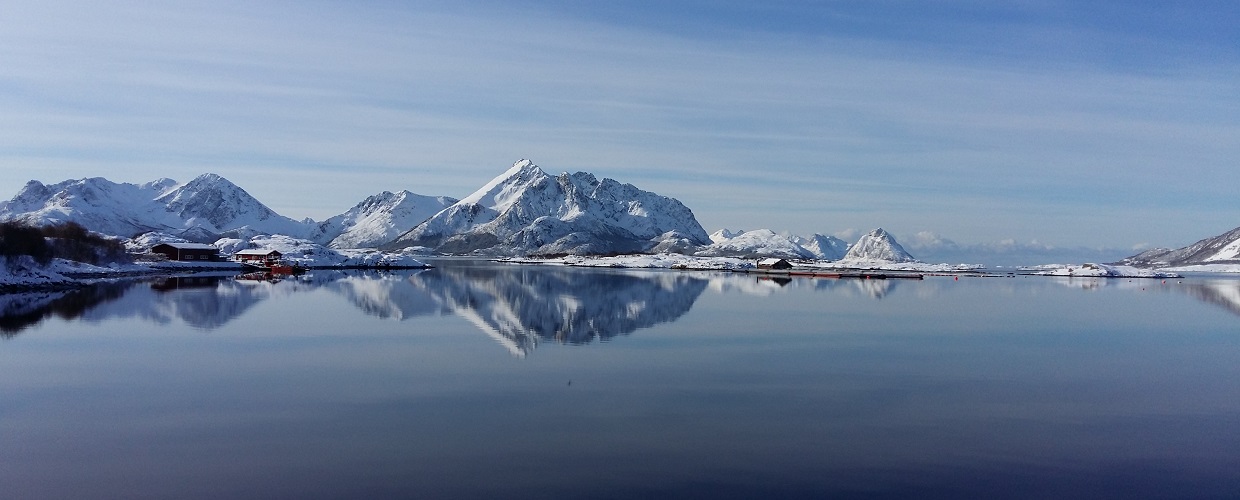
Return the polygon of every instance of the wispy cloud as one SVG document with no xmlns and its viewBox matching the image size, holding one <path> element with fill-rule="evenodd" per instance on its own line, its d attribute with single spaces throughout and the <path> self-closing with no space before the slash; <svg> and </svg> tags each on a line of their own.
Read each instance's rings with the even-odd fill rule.
<svg viewBox="0 0 1240 500">
<path fill-rule="evenodd" d="M 1158 237 L 1126 227 L 1126 217 L 1139 216 L 1174 240 L 1203 230 L 1160 213 L 1239 218 L 1230 191 L 1240 176 L 1230 164 L 1240 153 L 1240 73 L 1236 52 L 1178 32 L 1143 34 L 1144 13 L 1126 14 L 1117 28 L 1088 24 L 1062 12 L 1066 4 L 1027 3 L 1003 8 L 965 1 L 903 14 L 900 6 L 807 8 L 778 3 L 759 13 L 738 2 L 654 7 L 648 12 L 609 7 L 596 11 L 553 2 L 511 5 L 289 3 L 168 5 L 123 2 L 87 5 L 19 2 L 3 7 L 6 19 L 21 19 L 0 35 L 0 191 L 16 192 L 25 180 L 102 175 L 135 182 L 166 175 L 184 180 L 204 171 L 221 172 L 287 215 L 325 218 L 384 188 L 463 196 L 519 158 L 531 158 L 549 170 L 587 170 L 683 199 L 708 227 L 761 227 L 805 233 L 883 226 L 900 232 L 942 226 L 968 240 L 988 241 L 998 228 L 1063 240 L 1124 244 Z M 1146 61 L 1116 60 L 1119 44 L 1153 48 Z M 290 175 L 307 180 L 302 190 L 284 188 Z M 347 173 L 348 185 L 330 181 Z"/>
</svg>

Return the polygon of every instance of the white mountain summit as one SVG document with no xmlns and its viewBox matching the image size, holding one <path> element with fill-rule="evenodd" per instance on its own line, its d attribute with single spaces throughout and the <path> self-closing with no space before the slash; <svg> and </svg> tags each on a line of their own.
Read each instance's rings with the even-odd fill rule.
<svg viewBox="0 0 1240 500">
<path fill-rule="evenodd" d="M 848 251 L 843 260 L 882 261 L 900 263 L 918 261 L 906 251 L 891 235 L 881 228 L 877 228 L 861 237 Z"/>
<path fill-rule="evenodd" d="M 691 211 L 678 201 L 605 178 L 601 180 L 586 172 L 550 176 L 529 160 L 522 160 L 475 192 L 423 222 L 384 248 L 423 246 L 442 253 L 499 255 L 596 254 L 643 252 L 662 246 L 706 245 L 710 240 Z"/>
<path fill-rule="evenodd" d="M 344 213 L 330 218 L 318 224 L 311 233 L 310 239 L 334 248 L 372 248 L 391 241 L 401 234 L 411 229 L 435 214 L 459 200 L 450 197 L 421 195 L 403 190 L 396 193 L 386 191 L 368 198 Z"/>
<path fill-rule="evenodd" d="M 215 174 L 204 174 L 183 185 L 166 178 L 142 184 L 116 183 L 99 177 L 65 181 L 47 186 L 33 179 L 11 200 L 0 205 L 0 220 L 18 220 L 35 225 L 44 225 L 72 221 L 98 233 L 126 237 L 152 231 L 165 232 L 200 241 L 208 241 L 221 232 L 246 228 L 261 232 L 303 235 L 307 229 L 304 224 L 277 214 L 236 185 Z"/>
<path fill-rule="evenodd" d="M 49 185 L 32 180 L 9 202 L 0 202 L 0 220 L 16 220 L 38 226 L 73 221 L 94 232 L 126 238 L 149 232 L 157 232 L 197 242 L 210 243 L 225 235 L 247 238 L 258 234 L 281 235 L 306 239 L 335 248 L 373 247 L 391 240 L 457 200 L 450 198 L 418 195 L 407 191 L 381 193 L 370 197 L 344 213 L 321 222 L 297 221 L 274 212 L 244 190 L 221 176 L 207 173 L 183 185 L 170 179 L 162 179 L 142 184 L 116 183 L 103 178 L 71 180 Z"/>
<path fill-rule="evenodd" d="M 141 184 L 115 183 L 102 178 L 71 180 L 49 185 L 31 180 L 12 200 L 0 203 L 0 221 L 17 220 L 38 226 L 73 221 L 94 232 L 127 238 L 150 232 L 209 244 L 223 237 L 247 241 L 256 236 L 280 235 L 341 249 L 370 248 L 400 249 L 419 246 L 444 254 L 501 255 L 594 255 L 661 252 L 749 258 L 774 256 L 793 259 L 916 261 L 882 228 L 867 234 L 851 247 L 837 238 L 815 234 L 809 238 L 781 235 L 765 229 L 735 232 L 725 230 L 707 236 L 691 210 L 677 200 L 584 172 L 549 175 L 531 162 L 523 159 L 464 199 L 418 195 L 408 191 L 384 192 L 370 197 L 345 212 L 321 222 L 292 220 L 271 210 L 241 188 L 217 174 L 204 174 L 183 185 L 167 178 Z M 1219 245 L 1221 252 L 1234 259 L 1236 245 Z"/>
<path fill-rule="evenodd" d="M 734 231 L 723 229 L 710 235 L 712 244 L 697 251 L 694 255 L 709 257 L 719 256 L 745 258 L 776 257 L 794 259 L 809 259 L 818 258 L 815 254 L 795 242 L 790 238 L 776 233 L 769 229 L 762 229 Z"/>
</svg>

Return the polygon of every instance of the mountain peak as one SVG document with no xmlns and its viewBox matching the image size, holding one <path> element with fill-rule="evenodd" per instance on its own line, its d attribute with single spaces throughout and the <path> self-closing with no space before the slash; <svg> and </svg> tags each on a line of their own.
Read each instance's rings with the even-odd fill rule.
<svg viewBox="0 0 1240 500">
<path fill-rule="evenodd" d="M 565 253 L 588 254 L 646 251 L 663 243 L 666 234 L 697 246 L 708 243 L 708 237 L 689 209 L 678 201 L 608 179 L 599 180 L 587 172 L 550 176 L 529 160 L 521 160 L 478 190 L 419 225 L 392 243 L 391 247 L 424 246 L 448 253 L 527 254 L 554 254 Z"/>
<path fill-rule="evenodd" d="M 844 258 L 846 260 L 878 260 L 892 262 L 916 262 L 915 258 L 910 254 L 887 232 L 881 228 L 876 228 L 860 238 L 848 251 Z"/>
<path fill-rule="evenodd" d="M 544 181 L 548 176 L 543 170 L 531 161 L 523 159 L 515 163 L 506 171 L 498 176 L 470 195 L 460 200 L 460 204 L 475 204 L 498 211 L 503 211 L 514 203 L 518 195 L 527 187 L 540 181 Z"/>
</svg>

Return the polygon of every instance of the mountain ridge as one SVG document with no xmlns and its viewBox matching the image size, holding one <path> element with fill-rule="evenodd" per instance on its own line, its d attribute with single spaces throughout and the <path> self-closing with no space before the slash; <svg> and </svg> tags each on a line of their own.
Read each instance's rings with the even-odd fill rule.
<svg viewBox="0 0 1240 500">
<path fill-rule="evenodd" d="M 1240 226 L 1233 229 L 1216 236 L 1205 238 L 1194 243 L 1177 249 L 1163 248 L 1153 248 L 1125 258 L 1115 264 L 1139 267 L 1173 267 L 1214 264 L 1240 264 Z"/>
<path fill-rule="evenodd" d="M 382 247 L 392 249 L 419 246 L 450 254 L 522 255 L 543 254 L 600 254 L 650 251 L 666 243 L 680 245 L 683 239 L 693 245 L 706 245 L 710 239 L 689 208 L 676 200 L 606 178 L 600 180 L 590 173 L 549 175 L 529 160 L 521 160 L 474 192 Z"/>
<path fill-rule="evenodd" d="M 205 173 L 184 184 L 166 177 L 140 184 L 114 182 L 101 177 L 68 180 L 52 184 L 31 180 L 11 199 L 0 203 L 0 221 L 12 220 L 39 226 L 73 221 L 94 232 L 125 238 L 155 232 L 202 243 L 210 243 L 224 236 L 246 237 L 258 234 L 276 234 L 306 239 L 335 248 L 345 248 L 350 244 L 377 246 L 395 237 L 456 200 L 450 197 L 419 195 L 408 191 L 384 192 L 370 197 L 341 214 L 318 223 L 310 219 L 298 221 L 279 214 L 227 179 L 215 173 Z"/>
</svg>

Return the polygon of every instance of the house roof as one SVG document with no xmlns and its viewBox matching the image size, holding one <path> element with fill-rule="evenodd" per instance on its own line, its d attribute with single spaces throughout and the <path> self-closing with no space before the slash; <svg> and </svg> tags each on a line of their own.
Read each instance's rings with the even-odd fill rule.
<svg viewBox="0 0 1240 500">
<path fill-rule="evenodd" d="M 786 260 L 781 258 L 763 258 L 758 261 L 758 265 L 772 265 Z"/>
<path fill-rule="evenodd" d="M 271 249 L 245 249 L 235 252 L 235 255 L 255 255 L 264 256 L 269 255 L 275 253 L 277 254 L 281 252 Z"/>
<path fill-rule="evenodd" d="M 152 246 L 152 249 L 164 245 L 183 250 L 218 250 L 218 248 L 213 245 L 196 243 L 187 243 L 173 242 L 171 243 L 161 243 Z"/>
</svg>

